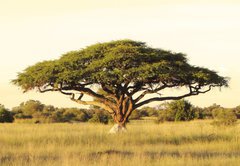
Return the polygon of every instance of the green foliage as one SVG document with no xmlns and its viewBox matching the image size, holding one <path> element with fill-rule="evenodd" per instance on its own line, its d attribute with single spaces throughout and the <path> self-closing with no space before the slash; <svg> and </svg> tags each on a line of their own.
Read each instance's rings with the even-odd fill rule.
<svg viewBox="0 0 240 166">
<path fill-rule="evenodd" d="M 110 87 L 114 89 L 114 85 L 123 83 L 127 81 L 133 84 L 141 84 L 143 85 L 151 83 L 157 83 L 165 81 L 170 83 L 176 83 L 176 86 L 180 86 L 187 85 L 191 82 L 199 83 L 200 86 L 205 86 L 213 84 L 219 86 L 227 86 L 228 83 L 226 78 L 218 76 L 216 72 L 203 68 L 192 66 L 187 63 L 186 55 L 179 53 L 174 53 L 170 51 L 148 47 L 145 43 L 131 40 L 120 40 L 104 43 L 99 43 L 78 51 L 74 51 L 64 54 L 60 59 L 52 61 L 43 61 L 27 68 L 21 73 L 19 73 L 17 79 L 13 80 L 13 83 L 19 86 L 24 90 L 27 91 L 37 87 L 42 87 L 46 85 L 56 86 L 60 84 L 63 85 L 73 85 L 82 82 L 96 84 L 105 84 L 110 85 Z"/>
<path fill-rule="evenodd" d="M 50 105 L 46 106 L 46 105 L 40 103 L 39 101 L 30 100 L 28 101 L 20 104 L 20 106 L 13 108 L 14 118 L 20 120 L 18 119 L 25 120 L 31 122 L 42 123 L 61 122 L 83 122 L 87 121 L 90 117 L 86 112 L 87 111 L 75 108 L 56 108 Z M 33 120 L 28 120 L 31 119 Z"/>
<path fill-rule="evenodd" d="M 18 118 L 26 118 L 39 117 L 44 107 L 39 101 L 31 100 L 28 101 L 24 103 L 21 103 L 20 106 L 13 108 L 13 112 L 15 113 L 15 117 Z"/>
<path fill-rule="evenodd" d="M 207 107 L 206 106 L 203 110 L 203 115 L 205 119 L 213 119 L 214 118 L 212 112 L 213 114 L 213 110 L 218 109 L 222 106 L 216 104 L 216 103 L 212 104 L 211 106 Z"/>
<path fill-rule="evenodd" d="M 188 121 L 194 119 L 194 113 L 192 105 L 188 101 L 184 100 L 179 100 L 168 103 L 165 103 L 163 109 L 159 111 L 159 115 L 158 120 L 159 122 L 168 121 Z"/>
<path fill-rule="evenodd" d="M 138 110 L 134 110 L 131 115 L 130 114 L 129 120 L 137 120 L 141 119 L 141 114 Z"/>
<path fill-rule="evenodd" d="M 175 121 L 188 121 L 194 119 L 194 112 L 193 112 L 191 103 L 185 100 L 177 100 L 179 101 L 171 102 L 170 105 L 170 109 L 174 111 L 175 113 L 176 111 L 175 117 Z"/>
<path fill-rule="evenodd" d="M 150 107 L 144 107 L 138 110 L 141 117 L 157 117 L 158 115 L 158 110 L 156 108 Z"/>
<path fill-rule="evenodd" d="M 13 116 L 12 112 L 8 111 L 4 106 L 0 104 L 0 123 L 4 123 L 5 122 L 9 123 L 13 122 L 14 119 Z"/>
<path fill-rule="evenodd" d="M 40 103 L 39 101 L 30 100 L 28 101 L 20 104 L 20 106 L 13 108 L 13 110 L 14 118 L 21 122 L 32 123 L 46 123 L 67 122 L 87 122 L 87 121 L 107 124 L 111 119 L 111 118 L 105 111 L 97 109 L 89 109 L 67 108 L 57 108 L 50 105 L 45 105 Z"/>
<path fill-rule="evenodd" d="M 80 110 L 76 108 L 69 108 L 71 109 L 66 109 L 63 114 L 63 118 L 64 117 L 66 122 L 69 121 L 71 121 L 84 122 L 88 120 L 88 116 L 85 112 Z"/>
<path fill-rule="evenodd" d="M 194 119 L 205 119 L 205 117 L 206 117 L 204 113 L 204 109 L 202 108 L 193 106 L 192 109 L 192 110 L 194 113 Z"/>
<path fill-rule="evenodd" d="M 102 110 L 96 110 L 92 116 L 89 120 L 89 122 L 94 123 L 99 123 L 108 124 L 109 120 L 109 116 Z"/>
<path fill-rule="evenodd" d="M 233 109 L 233 110 L 239 120 L 240 118 L 240 105 L 236 107 Z"/>
<path fill-rule="evenodd" d="M 175 112 L 173 110 L 165 109 L 163 111 L 162 109 L 159 113 L 159 117 L 158 115 L 156 123 L 157 122 L 158 123 L 166 121 L 174 121 L 175 119 Z"/>
<path fill-rule="evenodd" d="M 220 108 L 222 107 L 218 108 L 213 110 L 213 114 L 214 120 L 213 125 L 222 126 L 228 126 L 235 125 L 237 121 L 237 117 L 233 110 L 231 109 Z"/>
<path fill-rule="evenodd" d="M 67 108 L 57 108 L 50 105 L 44 105 L 38 101 L 30 100 L 28 102 L 22 103 L 17 107 L 13 108 L 13 110 L 9 111 L 1 105 L 0 108 L 0 122 L 12 122 L 15 118 L 17 122 L 32 123 L 45 123 L 68 122 L 87 122 L 102 123 L 106 124 L 113 121 L 112 117 L 105 111 L 101 109 L 97 108 L 89 109 Z M 139 119 L 143 117 L 157 117 L 156 123 L 167 121 L 186 121 L 194 119 L 205 119 L 214 118 L 214 125 L 232 125 L 236 124 L 238 111 L 239 106 L 232 109 L 226 109 L 221 107 L 220 105 L 214 104 L 208 107 L 203 108 L 192 106 L 188 101 L 184 100 L 179 100 L 168 103 L 166 102 L 156 107 L 144 107 L 140 109 L 134 110 L 128 120 Z"/>
<path fill-rule="evenodd" d="M 143 117 L 158 117 L 158 110 L 156 108 L 152 107 L 142 107 L 144 108 L 138 109 L 133 111 L 129 118 L 129 120 L 139 120 Z"/>
<path fill-rule="evenodd" d="M 52 114 L 50 115 L 52 119 L 52 122 L 66 122 L 66 118 L 63 116 L 65 109 L 61 108 L 60 109 L 56 109 L 53 113 L 52 111 Z"/>
</svg>

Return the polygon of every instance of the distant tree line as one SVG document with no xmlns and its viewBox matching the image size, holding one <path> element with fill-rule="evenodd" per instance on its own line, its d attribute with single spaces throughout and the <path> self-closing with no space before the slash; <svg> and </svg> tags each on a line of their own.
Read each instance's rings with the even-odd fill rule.
<svg viewBox="0 0 240 166">
<path fill-rule="evenodd" d="M 23 121 L 33 123 L 48 123 L 69 122 L 97 122 L 106 124 L 108 123 L 110 119 L 109 115 L 102 110 L 93 108 L 88 109 L 70 108 L 58 108 L 51 105 L 45 105 L 39 102 L 40 101 L 29 100 L 29 101 L 22 103 L 17 107 L 13 108 L 12 111 L 14 119 L 18 122 L 22 122 Z"/>
<path fill-rule="evenodd" d="M 2 105 L 0 105 L 0 122 L 13 122 L 44 123 L 72 122 L 85 122 L 102 123 L 106 124 L 113 121 L 112 117 L 105 111 L 97 107 L 90 107 L 89 109 L 69 108 L 59 108 L 49 105 L 45 105 L 38 101 L 33 100 L 29 100 L 20 104 L 19 106 L 13 108 L 11 111 L 7 109 Z M 138 120 L 143 119 L 147 117 L 154 117 L 155 121 L 159 123 L 166 121 L 189 121 L 195 119 L 215 119 L 214 124 L 224 124 L 228 125 L 236 122 L 239 117 L 240 119 L 240 106 L 235 107 L 230 109 L 221 107 L 220 105 L 214 104 L 208 107 L 203 108 L 194 106 L 187 100 L 176 100 L 178 101 L 166 102 L 156 107 L 144 107 L 138 110 L 134 110 L 129 120 Z"/>
<path fill-rule="evenodd" d="M 111 119 L 109 115 L 104 111 L 100 109 L 90 108 L 90 109 L 68 108 L 59 108 L 49 105 L 45 105 L 41 103 L 38 101 L 33 100 L 29 100 L 29 101 L 21 103 L 19 106 L 15 107 L 11 110 L 7 109 L 2 105 L 0 105 L 0 122 L 12 122 L 14 121 L 19 123 L 23 122 L 24 123 L 49 123 L 70 122 L 85 122 L 102 123 L 106 124 L 111 121 Z"/>
<path fill-rule="evenodd" d="M 185 100 L 181 99 L 183 100 L 180 100 L 169 102 L 164 103 L 154 108 L 150 107 L 145 107 L 139 110 L 139 118 L 146 116 L 154 116 L 157 118 L 156 122 L 160 123 L 166 121 L 189 121 L 195 119 L 214 119 L 214 120 L 213 124 L 220 125 L 231 125 L 235 124 L 240 117 L 240 106 L 238 106 L 234 108 L 226 108 L 219 106 L 221 105 L 214 104 L 208 107 L 204 107 L 204 108 L 193 106 L 189 101 Z"/>
</svg>

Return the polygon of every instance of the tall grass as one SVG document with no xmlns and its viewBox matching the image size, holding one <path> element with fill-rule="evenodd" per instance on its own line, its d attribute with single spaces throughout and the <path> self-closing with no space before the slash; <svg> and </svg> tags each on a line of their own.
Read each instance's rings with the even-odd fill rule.
<svg viewBox="0 0 240 166">
<path fill-rule="evenodd" d="M 152 122 L 135 122 L 128 124 L 128 132 L 124 134 L 107 134 L 112 125 L 91 124 L 87 123 L 71 124 L 0 124 L 0 166 L 11 165 L 15 166 L 28 165 L 60 166 L 91 165 L 102 166 L 142 165 L 165 165 L 214 165 L 218 166 L 225 165 L 239 165 L 240 161 L 240 126 L 221 128 L 210 125 L 211 121 L 199 121 L 155 124 Z"/>
</svg>

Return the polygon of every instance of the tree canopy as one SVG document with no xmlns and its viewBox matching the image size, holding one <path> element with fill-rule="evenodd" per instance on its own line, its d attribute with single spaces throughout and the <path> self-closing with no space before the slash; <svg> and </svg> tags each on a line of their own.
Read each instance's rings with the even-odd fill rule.
<svg viewBox="0 0 240 166">
<path fill-rule="evenodd" d="M 90 105 L 101 107 L 111 113 L 117 123 L 122 124 L 126 122 L 132 111 L 144 105 L 155 101 L 176 100 L 190 96 L 208 92 L 214 87 L 228 86 L 228 79 L 217 74 L 217 72 L 201 67 L 194 66 L 189 64 L 185 54 L 181 53 L 177 53 L 157 48 L 152 48 L 146 45 L 146 43 L 132 40 L 120 40 L 103 43 L 99 43 L 92 45 L 80 50 L 68 52 L 56 60 L 46 61 L 40 62 L 27 68 L 17 76 L 13 83 L 21 87 L 25 92 L 37 88 L 39 92 L 58 91 L 66 95 L 70 95 L 72 100 L 81 104 Z M 159 94 L 160 91 L 174 87 L 186 87 L 188 92 L 178 96 Z M 87 95 L 93 97 L 92 101 L 83 100 L 83 95 Z M 157 97 L 144 98 L 149 94 L 158 94 Z"/>
</svg>

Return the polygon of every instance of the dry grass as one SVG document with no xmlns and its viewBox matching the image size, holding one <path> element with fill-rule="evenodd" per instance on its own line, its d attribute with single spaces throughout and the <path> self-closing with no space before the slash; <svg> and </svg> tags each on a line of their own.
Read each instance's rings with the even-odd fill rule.
<svg viewBox="0 0 240 166">
<path fill-rule="evenodd" d="M 152 122 L 135 122 L 127 125 L 129 131 L 125 134 L 110 135 L 107 131 L 113 126 L 109 125 L 91 124 L 86 123 L 76 124 L 0 124 L 0 166 L 11 165 L 15 166 L 26 165 L 63 166 L 88 165 L 121 166 L 142 165 L 146 166 L 151 165 L 179 165 L 204 165 L 202 166 L 214 165 L 218 166 L 225 165 L 239 165 L 240 161 L 240 125 L 228 128 L 219 128 L 211 126 L 209 121 L 194 121 L 190 122 L 155 124 Z"/>
</svg>

